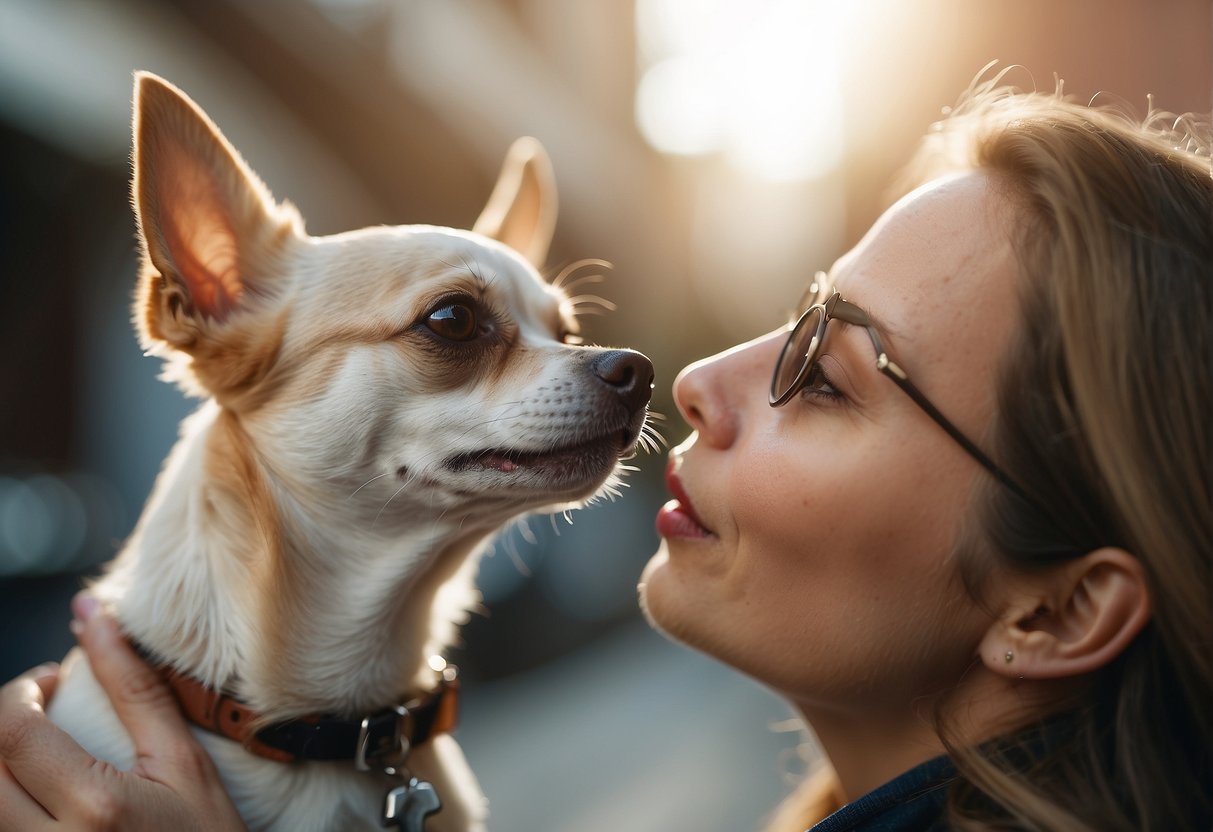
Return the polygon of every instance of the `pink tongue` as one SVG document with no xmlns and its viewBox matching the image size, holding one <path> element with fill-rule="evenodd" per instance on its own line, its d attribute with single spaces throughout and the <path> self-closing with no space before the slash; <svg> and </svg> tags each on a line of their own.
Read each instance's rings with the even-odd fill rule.
<svg viewBox="0 0 1213 832">
<path fill-rule="evenodd" d="M 511 472 L 517 469 L 518 465 L 512 461 L 502 456 L 489 454 L 481 459 L 481 464 L 488 468 L 492 468 L 504 472 Z"/>
</svg>

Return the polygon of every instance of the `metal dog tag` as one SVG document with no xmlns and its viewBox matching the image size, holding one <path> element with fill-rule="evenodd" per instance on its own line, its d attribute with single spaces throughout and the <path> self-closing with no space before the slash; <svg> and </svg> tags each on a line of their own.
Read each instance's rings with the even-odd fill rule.
<svg viewBox="0 0 1213 832">
<path fill-rule="evenodd" d="M 386 795 L 382 824 L 385 828 L 394 824 L 402 832 L 424 832 L 425 818 L 441 810 L 442 803 L 433 785 L 427 782 L 412 776 L 407 784 L 391 789 Z"/>
</svg>

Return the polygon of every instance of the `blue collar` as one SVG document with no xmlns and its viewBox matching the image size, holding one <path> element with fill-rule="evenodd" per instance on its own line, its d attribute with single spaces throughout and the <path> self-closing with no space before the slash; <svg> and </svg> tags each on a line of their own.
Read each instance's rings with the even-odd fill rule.
<svg viewBox="0 0 1213 832">
<path fill-rule="evenodd" d="M 940 756 L 917 766 L 835 812 L 812 827 L 808 832 L 942 832 L 947 829 L 944 814 L 948 786 L 955 777 L 955 769 L 947 756 Z"/>
</svg>

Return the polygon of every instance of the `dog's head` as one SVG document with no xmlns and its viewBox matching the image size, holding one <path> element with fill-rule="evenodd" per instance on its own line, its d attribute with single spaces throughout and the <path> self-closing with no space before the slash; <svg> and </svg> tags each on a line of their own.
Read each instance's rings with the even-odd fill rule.
<svg viewBox="0 0 1213 832">
<path fill-rule="evenodd" d="M 520 511 L 584 500 L 599 489 L 637 442 L 644 425 L 653 377 L 651 362 L 637 352 L 581 346 L 570 300 L 535 271 L 545 258 L 555 218 L 554 190 L 547 156 L 533 139 L 516 143 L 475 232 L 427 226 L 375 227 L 328 237 L 308 237 L 294 208 L 277 202 L 205 115 L 181 92 L 155 76 L 141 74 L 136 81 L 134 202 L 145 255 L 135 315 L 146 347 L 167 356 L 170 374 L 189 389 L 218 401 L 274 484 L 309 506 L 383 531 L 444 513 L 496 523 Z"/>
</svg>

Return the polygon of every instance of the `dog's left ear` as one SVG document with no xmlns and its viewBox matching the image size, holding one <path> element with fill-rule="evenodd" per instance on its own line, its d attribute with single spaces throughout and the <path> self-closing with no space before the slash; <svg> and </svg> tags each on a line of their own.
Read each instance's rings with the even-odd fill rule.
<svg viewBox="0 0 1213 832">
<path fill-rule="evenodd" d="M 233 352 L 231 318 L 277 292 L 287 243 L 303 229 L 298 213 L 289 205 L 280 205 L 204 112 L 180 90 L 154 74 L 139 72 L 135 77 L 133 202 L 144 251 L 144 267 L 136 318 L 148 347 L 159 341 L 202 361 L 207 351 Z"/>
<path fill-rule="evenodd" d="M 543 268 L 554 232 L 557 210 L 557 197 L 554 176 L 550 160 L 541 142 L 526 136 L 514 142 L 509 151 L 495 187 L 473 230 L 508 245 L 523 255 L 538 269 Z"/>
</svg>

